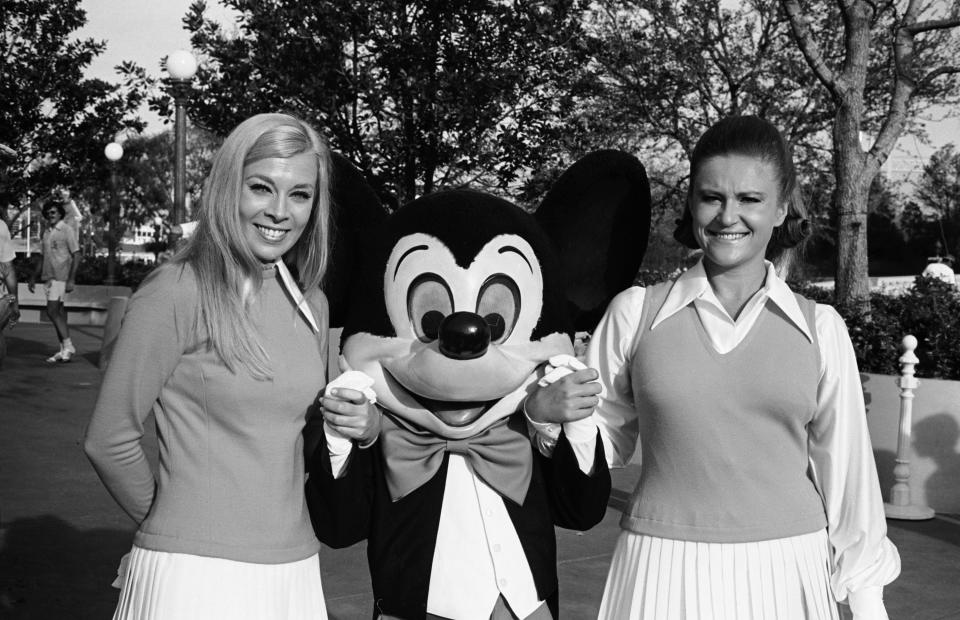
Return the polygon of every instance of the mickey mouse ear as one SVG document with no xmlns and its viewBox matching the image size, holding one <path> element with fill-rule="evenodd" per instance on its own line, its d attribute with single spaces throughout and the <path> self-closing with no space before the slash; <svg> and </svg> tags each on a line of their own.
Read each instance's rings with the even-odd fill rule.
<svg viewBox="0 0 960 620">
<path fill-rule="evenodd" d="M 632 155 L 617 150 L 602 150 L 585 155 L 564 172 L 547 195 L 535 215 L 555 243 L 560 254 L 566 280 L 567 297 L 574 311 L 574 322 L 576 330 L 588 330 L 594 327 L 614 295 L 631 285 L 640 267 L 648 242 L 651 217 L 651 203 L 649 183 L 643 165 Z"/>
<path fill-rule="evenodd" d="M 372 232 L 387 216 L 378 197 L 361 173 L 348 159 L 337 153 L 332 153 L 331 212 L 334 235 L 334 243 L 331 251 L 330 262 L 323 285 L 330 306 L 330 327 L 341 327 L 345 318 L 350 288 L 356 267 L 360 263 L 364 247 Z"/>
</svg>

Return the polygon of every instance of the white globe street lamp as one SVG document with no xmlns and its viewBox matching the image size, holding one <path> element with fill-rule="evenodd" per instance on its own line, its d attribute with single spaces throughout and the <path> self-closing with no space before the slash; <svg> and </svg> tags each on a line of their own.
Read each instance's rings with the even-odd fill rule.
<svg viewBox="0 0 960 620">
<path fill-rule="evenodd" d="M 110 142 L 104 149 L 104 154 L 109 161 L 114 162 L 118 160 L 122 157 L 123 153 L 123 149 L 121 145 L 115 142 Z"/>
<path fill-rule="evenodd" d="M 183 50 L 178 50 L 168 54 L 165 65 L 169 76 L 168 86 L 175 103 L 175 144 L 174 201 L 172 219 L 172 225 L 180 224 L 184 220 L 185 202 L 185 163 L 186 141 L 186 106 L 190 93 L 191 81 L 197 69 L 197 62 L 195 58 L 190 52 Z"/>
<path fill-rule="evenodd" d="M 195 73 L 197 68 L 197 62 L 194 56 L 190 52 L 183 50 L 177 50 L 168 55 L 166 65 L 166 67 L 171 79 L 187 81 L 191 80 Z"/>
<path fill-rule="evenodd" d="M 119 208 L 116 175 L 116 162 L 121 159 L 123 152 L 122 146 L 114 141 L 105 146 L 104 155 L 110 163 L 111 204 L 108 215 L 108 233 L 107 238 L 108 252 L 107 275 L 104 283 L 109 286 L 116 285 L 117 247 L 120 241 L 119 230 Z"/>
</svg>

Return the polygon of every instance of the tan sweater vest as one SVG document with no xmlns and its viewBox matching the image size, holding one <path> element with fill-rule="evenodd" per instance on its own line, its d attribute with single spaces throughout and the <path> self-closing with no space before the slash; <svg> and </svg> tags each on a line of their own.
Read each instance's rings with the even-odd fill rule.
<svg viewBox="0 0 960 620">
<path fill-rule="evenodd" d="M 630 368 L 635 407 L 639 413 L 642 448 L 642 474 L 620 526 L 633 532 L 672 539 L 716 543 L 745 542 L 782 538 L 817 531 L 827 526 L 822 498 L 808 473 L 807 425 L 816 413 L 819 366 L 818 343 L 812 342 L 770 301 L 745 339 L 731 351 L 722 355 L 713 348 L 692 303 L 661 323 L 652 332 L 649 328 L 672 283 L 647 288 L 639 331 Z M 798 296 L 799 303 L 811 329 L 814 325 L 815 303 Z"/>
</svg>

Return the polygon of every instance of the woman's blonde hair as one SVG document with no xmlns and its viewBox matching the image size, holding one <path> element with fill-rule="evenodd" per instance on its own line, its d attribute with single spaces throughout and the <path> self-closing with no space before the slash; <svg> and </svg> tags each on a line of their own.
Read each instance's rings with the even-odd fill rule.
<svg viewBox="0 0 960 620">
<path fill-rule="evenodd" d="M 191 265 L 197 278 L 200 302 L 199 322 L 209 336 L 209 344 L 233 372 L 242 365 L 257 379 L 269 379 L 273 375 L 268 357 L 258 338 L 247 312 L 248 291 L 258 291 L 262 283 L 262 265 L 246 242 L 239 213 L 244 167 L 267 158 L 289 158 L 305 153 L 314 154 L 317 162 L 317 175 L 313 206 L 307 225 L 295 245 L 284 255 L 283 260 L 294 269 L 304 290 L 319 286 L 327 267 L 331 243 L 330 198 L 331 154 L 326 143 L 310 125 L 288 114 L 269 113 L 256 115 L 242 122 L 227 137 L 213 159 L 211 170 L 204 184 L 196 230 L 172 261 Z"/>
</svg>

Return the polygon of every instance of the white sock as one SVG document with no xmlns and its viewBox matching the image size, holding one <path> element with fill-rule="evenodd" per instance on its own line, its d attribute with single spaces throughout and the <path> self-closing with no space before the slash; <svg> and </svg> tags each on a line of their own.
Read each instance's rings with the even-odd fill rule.
<svg viewBox="0 0 960 620">
<path fill-rule="evenodd" d="M 61 351 L 75 350 L 72 342 L 71 338 L 65 338 L 61 343 Z"/>
</svg>

